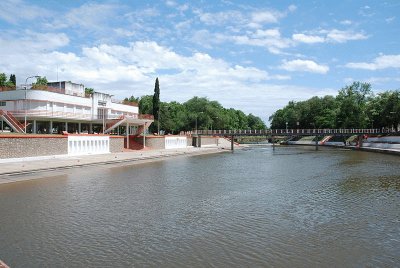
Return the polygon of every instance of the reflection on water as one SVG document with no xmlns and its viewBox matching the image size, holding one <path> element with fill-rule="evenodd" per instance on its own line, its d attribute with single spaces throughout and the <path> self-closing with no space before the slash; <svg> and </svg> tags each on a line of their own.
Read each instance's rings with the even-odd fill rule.
<svg viewBox="0 0 400 268">
<path fill-rule="evenodd" d="M 355 177 L 349 177 L 342 181 L 339 186 L 343 191 L 352 192 L 359 192 L 379 191 L 383 190 L 387 191 L 392 190 L 396 191 L 400 191 L 400 176 L 384 176 L 382 177 L 361 177 L 363 178 Z"/>
<path fill-rule="evenodd" d="M 230 266 L 235 267 L 349 267 L 394 267 L 400 263 L 400 173 L 397 168 L 400 158 L 394 156 L 320 148 L 318 152 L 311 147 L 277 147 L 274 152 L 271 147 L 256 147 L 251 149 L 216 155 L 177 158 L 159 162 L 132 166 L 91 168 L 67 170 L 65 174 L 38 180 L 0 186 L 0 258 L 13 267 L 118 267 L 147 266 L 178 267 Z"/>
</svg>

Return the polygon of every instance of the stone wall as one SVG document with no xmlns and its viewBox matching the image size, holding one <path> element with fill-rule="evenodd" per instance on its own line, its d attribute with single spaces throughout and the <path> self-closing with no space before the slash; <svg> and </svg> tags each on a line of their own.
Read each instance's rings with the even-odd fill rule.
<svg viewBox="0 0 400 268">
<path fill-rule="evenodd" d="M 11 158 L 33 157 L 38 156 L 61 155 L 68 153 L 68 143 L 67 136 L 61 136 L 35 135 L 26 135 L 21 136 L 17 135 L 0 135 L 0 159 Z"/>
<path fill-rule="evenodd" d="M 110 136 L 110 152 L 113 153 L 118 152 L 122 152 L 124 148 L 124 137 L 122 136 Z"/>
<path fill-rule="evenodd" d="M 152 149 L 165 149 L 165 143 L 164 136 L 146 136 L 146 147 L 148 147 Z M 143 138 L 141 135 L 136 141 L 142 144 L 143 144 Z"/>
<path fill-rule="evenodd" d="M 215 145 L 216 147 L 218 138 L 209 136 L 201 136 L 201 144 L 202 148 L 204 146 L 210 146 Z"/>
<path fill-rule="evenodd" d="M 199 142 L 201 143 L 200 146 L 200 147 L 207 146 L 217 146 L 218 144 L 218 137 L 206 136 L 200 136 Z M 187 146 L 193 146 L 193 142 L 195 142 L 196 136 L 187 136 Z"/>
</svg>

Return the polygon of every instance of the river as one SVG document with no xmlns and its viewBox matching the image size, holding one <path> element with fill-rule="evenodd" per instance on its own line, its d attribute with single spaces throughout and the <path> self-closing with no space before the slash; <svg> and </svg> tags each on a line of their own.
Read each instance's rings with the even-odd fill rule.
<svg viewBox="0 0 400 268">
<path fill-rule="evenodd" d="M 258 267 L 394 267 L 400 264 L 400 158 L 396 156 L 364 152 L 320 148 L 318 152 L 311 147 L 277 147 L 274 152 L 271 147 L 252 147 L 230 153 L 174 158 L 162 161 L 131 166 L 78 168 L 46 175 L 46 178 L 18 183 L 0 185 L 0 258 L 11 267 Z"/>
</svg>

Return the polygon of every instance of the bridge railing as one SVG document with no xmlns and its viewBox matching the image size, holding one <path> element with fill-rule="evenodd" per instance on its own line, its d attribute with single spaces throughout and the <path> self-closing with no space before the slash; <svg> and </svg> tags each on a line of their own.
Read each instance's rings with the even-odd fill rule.
<svg viewBox="0 0 400 268">
<path fill-rule="evenodd" d="M 197 135 L 261 135 L 259 136 L 266 135 L 323 135 L 346 134 L 350 135 L 363 134 L 383 134 L 396 133 L 397 131 L 393 129 L 381 128 L 383 129 L 274 129 L 252 130 L 205 130 L 195 130 L 190 133 Z"/>
</svg>

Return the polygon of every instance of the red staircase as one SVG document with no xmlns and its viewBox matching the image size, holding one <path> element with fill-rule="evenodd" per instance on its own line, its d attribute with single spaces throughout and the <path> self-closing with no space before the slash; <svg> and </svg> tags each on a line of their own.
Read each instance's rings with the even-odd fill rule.
<svg viewBox="0 0 400 268">
<path fill-rule="evenodd" d="M 140 143 L 135 140 L 138 136 L 130 135 L 129 138 L 129 148 L 127 148 L 126 139 L 125 137 L 124 142 L 124 148 L 131 150 L 143 150 L 144 148 L 143 144 Z"/>
<path fill-rule="evenodd" d="M 20 133 L 25 133 L 26 126 L 18 121 L 12 114 L 11 112 L 7 111 L 0 110 L 0 117 L 2 117 L 11 128 L 13 128 L 14 131 Z"/>
<path fill-rule="evenodd" d="M 122 115 L 116 119 L 109 120 L 106 124 L 105 131 L 104 133 L 108 133 L 112 130 L 117 127 L 124 122 L 125 118 L 125 117 L 126 116 Z"/>
</svg>

